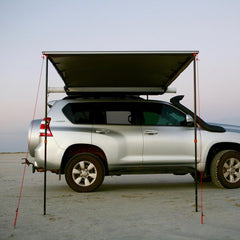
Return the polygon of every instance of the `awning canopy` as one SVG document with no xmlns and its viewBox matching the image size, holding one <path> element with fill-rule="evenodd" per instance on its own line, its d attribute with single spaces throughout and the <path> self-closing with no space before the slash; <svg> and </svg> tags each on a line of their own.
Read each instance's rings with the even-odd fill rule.
<svg viewBox="0 0 240 240">
<path fill-rule="evenodd" d="M 43 54 L 46 55 L 60 75 L 65 84 L 65 90 L 68 95 L 95 94 L 163 94 L 171 83 L 176 79 L 193 60 L 198 52 L 199 51 L 163 51 L 141 52 L 68 52 L 44 51 Z"/>
<path fill-rule="evenodd" d="M 197 135 L 196 94 L 196 56 L 199 51 L 179 51 L 143 52 L 56 52 L 44 51 L 43 53 L 52 63 L 62 78 L 65 84 L 65 90 L 68 95 L 75 94 L 79 95 L 86 94 L 125 94 L 163 94 L 167 88 L 194 59 L 193 69 L 194 87 L 194 141 L 195 163 L 195 204 L 196 212 L 198 212 L 198 199 L 197 190 L 198 186 L 197 175 Z M 47 121 L 45 121 L 44 158 L 44 215 L 46 215 L 46 196 L 47 142 Z M 48 107 L 48 59 L 46 62 L 46 80 L 45 103 L 45 119 L 48 119 L 47 105 Z"/>
</svg>

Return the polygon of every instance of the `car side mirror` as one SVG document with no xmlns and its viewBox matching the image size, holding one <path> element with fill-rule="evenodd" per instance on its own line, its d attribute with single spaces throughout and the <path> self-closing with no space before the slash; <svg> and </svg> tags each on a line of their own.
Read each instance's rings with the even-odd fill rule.
<svg viewBox="0 0 240 240">
<path fill-rule="evenodd" d="M 186 122 L 187 126 L 192 127 L 194 126 L 194 122 L 193 118 L 189 115 L 186 115 Z"/>
</svg>

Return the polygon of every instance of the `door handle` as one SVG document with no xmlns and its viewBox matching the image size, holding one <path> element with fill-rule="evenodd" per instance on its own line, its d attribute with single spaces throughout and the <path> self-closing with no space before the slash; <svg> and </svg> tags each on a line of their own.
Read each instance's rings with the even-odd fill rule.
<svg viewBox="0 0 240 240">
<path fill-rule="evenodd" d="M 145 129 L 144 134 L 150 135 L 154 135 L 158 134 L 158 131 L 154 130 L 146 130 Z"/>
<path fill-rule="evenodd" d="M 101 134 L 107 134 L 111 131 L 104 129 L 98 129 L 97 128 L 96 133 Z"/>
</svg>

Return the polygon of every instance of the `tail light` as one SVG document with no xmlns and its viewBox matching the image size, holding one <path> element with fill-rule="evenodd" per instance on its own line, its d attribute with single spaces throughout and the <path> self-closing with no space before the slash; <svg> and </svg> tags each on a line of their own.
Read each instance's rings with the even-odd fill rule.
<svg viewBox="0 0 240 240">
<path fill-rule="evenodd" d="M 45 136 L 45 118 L 44 118 L 41 123 L 40 128 L 40 136 Z M 47 129 L 47 136 L 49 137 L 53 136 L 51 131 L 50 129 L 50 125 L 49 127 L 51 119 L 52 118 L 47 118 L 47 127 L 46 125 Z"/>
</svg>

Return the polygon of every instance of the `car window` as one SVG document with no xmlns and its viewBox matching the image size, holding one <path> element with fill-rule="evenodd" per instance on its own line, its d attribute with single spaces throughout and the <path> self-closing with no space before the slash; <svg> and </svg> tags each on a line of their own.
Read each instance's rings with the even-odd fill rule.
<svg viewBox="0 0 240 240">
<path fill-rule="evenodd" d="M 92 122 L 92 110 L 91 112 L 92 107 L 88 104 L 74 103 L 69 103 L 63 108 L 63 112 L 64 114 L 72 123 L 77 124 L 91 124 Z"/>
<path fill-rule="evenodd" d="M 131 104 L 125 103 L 113 103 L 108 102 L 106 103 L 98 103 L 96 108 L 95 115 L 95 121 L 94 119 L 95 124 L 101 124 L 120 125 L 131 125 L 136 124 L 135 119 L 135 113 L 133 108 Z"/>
<path fill-rule="evenodd" d="M 131 112 L 129 111 L 106 111 L 106 116 L 107 124 L 119 124 L 130 125 L 131 123 Z"/>
<path fill-rule="evenodd" d="M 161 116 L 160 113 L 158 113 L 150 111 L 145 111 L 147 112 L 143 112 L 144 120 L 144 125 L 160 125 L 161 118 L 159 117 Z"/>
<path fill-rule="evenodd" d="M 143 125 L 165 126 L 182 126 L 186 125 L 185 114 L 180 111 L 177 109 L 171 106 L 163 104 L 154 104 L 152 105 L 144 108 L 142 113 L 143 115 Z"/>
</svg>

